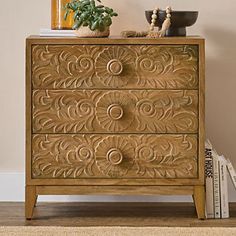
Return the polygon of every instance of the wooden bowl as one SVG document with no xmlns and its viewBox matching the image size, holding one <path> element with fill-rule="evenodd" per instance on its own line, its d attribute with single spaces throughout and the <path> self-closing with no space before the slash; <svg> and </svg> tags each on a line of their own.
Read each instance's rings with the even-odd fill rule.
<svg viewBox="0 0 236 236">
<path fill-rule="evenodd" d="M 186 36 L 186 27 L 189 27 L 195 24 L 197 20 L 198 16 L 198 11 L 172 11 L 171 14 L 171 26 L 168 31 L 167 29 L 166 36 L 170 37 L 175 36 Z M 159 10 L 158 13 L 158 19 L 155 25 L 157 27 L 161 27 L 163 23 L 166 18 L 166 11 L 162 10 Z M 149 24 L 151 24 L 153 10 L 149 10 L 145 11 L 146 18 Z"/>
</svg>

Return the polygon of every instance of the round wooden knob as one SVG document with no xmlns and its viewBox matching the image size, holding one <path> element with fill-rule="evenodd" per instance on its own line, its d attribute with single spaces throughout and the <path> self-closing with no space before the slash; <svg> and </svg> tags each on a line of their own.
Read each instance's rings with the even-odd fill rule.
<svg viewBox="0 0 236 236">
<path fill-rule="evenodd" d="M 107 160 L 113 165 L 118 165 L 122 162 L 123 158 L 123 154 L 122 153 L 119 149 L 113 148 L 109 150 L 107 154 Z"/>
<path fill-rule="evenodd" d="M 118 104 L 113 104 L 109 106 L 107 110 L 108 116 L 113 120 L 118 120 L 122 118 L 124 114 L 123 108 Z"/>
<path fill-rule="evenodd" d="M 110 74 L 115 75 L 117 76 L 121 74 L 123 70 L 123 66 L 121 62 L 119 60 L 115 59 L 111 60 L 110 60 L 107 65 L 107 69 Z"/>
</svg>

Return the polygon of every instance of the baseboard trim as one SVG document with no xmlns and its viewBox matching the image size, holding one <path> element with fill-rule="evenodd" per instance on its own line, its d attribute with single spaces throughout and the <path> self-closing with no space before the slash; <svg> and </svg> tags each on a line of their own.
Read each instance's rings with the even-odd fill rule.
<svg viewBox="0 0 236 236">
<path fill-rule="evenodd" d="M 77 202 L 75 201 L 82 202 L 192 202 L 192 196 L 171 196 L 39 196 L 38 201 L 47 202 Z M 1 188 L 0 197 L 0 202 L 23 202 L 25 194 L 25 176 L 23 172 L 0 172 L 0 184 Z M 234 191 L 233 186 L 230 186 L 229 193 L 229 198 L 230 202 L 236 202 L 235 189 Z"/>
</svg>

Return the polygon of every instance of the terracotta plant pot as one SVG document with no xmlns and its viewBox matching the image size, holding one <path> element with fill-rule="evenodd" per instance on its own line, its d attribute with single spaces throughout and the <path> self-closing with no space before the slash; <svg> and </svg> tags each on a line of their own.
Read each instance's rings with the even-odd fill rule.
<svg viewBox="0 0 236 236">
<path fill-rule="evenodd" d="M 102 32 L 98 30 L 92 31 L 88 28 L 90 27 L 81 27 L 77 30 L 75 30 L 75 34 L 77 37 L 84 38 L 93 38 L 108 37 L 110 34 L 110 29 L 109 27 L 107 28 L 103 31 Z"/>
</svg>

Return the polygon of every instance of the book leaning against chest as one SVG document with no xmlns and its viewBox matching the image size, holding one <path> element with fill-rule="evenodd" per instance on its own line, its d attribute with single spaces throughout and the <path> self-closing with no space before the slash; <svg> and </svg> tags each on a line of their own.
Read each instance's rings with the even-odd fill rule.
<svg viewBox="0 0 236 236">
<path fill-rule="evenodd" d="M 207 218 L 229 218 L 229 210 L 228 191 L 228 172 L 236 189 L 236 173 L 234 168 L 232 164 L 229 159 L 227 159 L 222 155 L 218 155 L 211 144 L 210 141 L 206 141 L 205 146 L 205 170 L 206 192 L 206 214 Z"/>
</svg>

